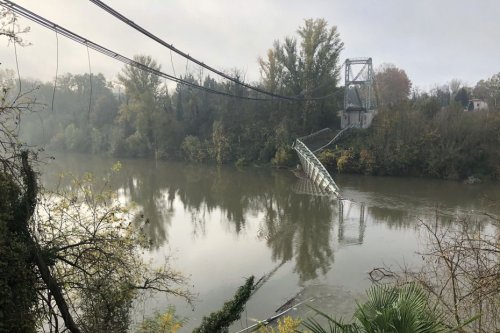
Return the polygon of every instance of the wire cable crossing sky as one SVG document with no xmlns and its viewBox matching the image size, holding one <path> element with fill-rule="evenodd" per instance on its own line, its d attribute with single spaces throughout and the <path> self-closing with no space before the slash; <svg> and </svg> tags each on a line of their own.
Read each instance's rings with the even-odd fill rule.
<svg viewBox="0 0 500 333">
<path fill-rule="evenodd" d="M 67 38 L 123 63 L 140 69 L 150 73 L 177 83 L 181 84 L 210 93 L 240 99 L 259 101 L 271 101 L 275 100 L 302 101 L 320 100 L 330 98 L 343 91 L 339 90 L 325 96 L 305 98 L 300 96 L 287 96 L 276 94 L 242 82 L 237 79 L 227 75 L 201 62 L 178 50 L 134 23 L 101 2 L 94 0 L 89 0 L 96 4 L 128 24 L 142 32 L 149 37 L 195 63 L 229 80 L 238 85 L 270 97 L 266 98 L 254 97 L 237 95 L 199 85 L 182 79 L 145 65 L 118 53 L 79 35 L 27 9 L 11 1 L 5 0 L 0 0 L 0 5 L 15 12 L 20 15 L 40 25 L 64 36 Z"/>
<path fill-rule="evenodd" d="M 96 51 L 128 65 L 130 65 L 158 76 L 165 78 L 174 82 L 215 94 L 241 99 L 261 101 L 268 101 L 275 100 L 275 98 L 262 98 L 236 95 L 206 87 L 178 78 L 163 72 L 147 66 L 131 59 L 109 49 L 91 41 L 60 26 L 10 1 L 5 0 L 1 0 L 0 5 L 11 10 L 28 19 L 60 34 L 72 40 Z M 307 100 L 287 97 L 286 100 Z"/>
<path fill-rule="evenodd" d="M 266 95 L 282 99 L 287 99 L 296 100 L 296 96 L 285 96 L 273 93 L 243 82 L 236 78 L 230 76 L 192 57 L 188 54 L 174 47 L 173 45 L 166 42 L 118 12 L 101 1 L 97 0 L 88 0 L 98 6 L 110 14 L 148 37 L 171 50 L 185 58 L 210 71 L 224 78 L 249 89 L 259 92 Z"/>
</svg>

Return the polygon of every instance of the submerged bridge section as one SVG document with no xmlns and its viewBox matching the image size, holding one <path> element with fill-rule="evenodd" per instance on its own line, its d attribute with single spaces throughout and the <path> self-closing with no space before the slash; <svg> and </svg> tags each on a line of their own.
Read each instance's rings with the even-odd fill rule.
<svg viewBox="0 0 500 333">
<path fill-rule="evenodd" d="M 338 198 L 340 198 L 340 190 L 329 173 L 318 159 L 300 139 L 296 139 L 293 145 L 294 150 L 296 151 L 298 155 L 304 171 L 307 176 L 319 187 L 321 191 L 325 192 Z"/>
<path fill-rule="evenodd" d="M 340 190 L 327 170 L 318 159 L 315 154 L 319 153 L 342 137 L 347 130 L 356 127 L 354 124 L 341 130 L 327 143 L 312 150 L 303 142 L 313 137 L 325 133 L 334 132 L 327 128 L 307 136 L 296 139 L 293 145 L 293 148 L 297 153 L 299 157 L 303 170 L 312 183 L 307 183 L 304 187 L 307 192 L 322 196 L 327 195 L 333 195 L 338 198 L 341 198 Z M 304 189 L 299 189 L 299 192 L 303 192 Z M 313 189 L 314 185 L 318 188 Z"/>
</svg>

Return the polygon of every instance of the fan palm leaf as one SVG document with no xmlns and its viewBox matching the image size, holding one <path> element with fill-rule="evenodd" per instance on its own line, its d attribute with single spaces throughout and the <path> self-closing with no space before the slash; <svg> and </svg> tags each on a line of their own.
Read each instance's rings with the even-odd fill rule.
<svg viewBox="0 0 500 333">
<path fill-rule="evenodd" d="M 400 287 L 396 287 L 387 285 L 376 285 L 369 289 L 367 293 L 368 299 L 365 303 L 357 305 L 357 309 L 354 315 L 356 322 L 351 324 L 345 324 L 318 310 L 314 309 L 317 315 L 325 319 L 327 323 L 327 328 L 314 318 L 310 318 L 302 324 L 313 333 L 439 333 L 447 331 L 446 327 L 443 325 L 441 315 L 437 314 L 430 309 L 426 295 L 418 285 L 414 283 L 409 283 Z"/>
</svg>

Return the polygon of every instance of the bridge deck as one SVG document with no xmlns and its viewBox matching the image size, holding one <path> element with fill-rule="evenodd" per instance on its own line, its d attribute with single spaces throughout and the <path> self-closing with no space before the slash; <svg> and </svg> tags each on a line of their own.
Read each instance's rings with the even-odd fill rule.
<svg viewBox="0 0 500 333">
<path fill-rule="evenodd" d="M 296 139 L 296 140 L 293 146 L 298 155 L 305 173 L 320 189 L 328 193 L 337 197 L 340 197 L 340 191 L 338 187 L 329 173 L 318 159 L 300 139 Z"/>
</svg>

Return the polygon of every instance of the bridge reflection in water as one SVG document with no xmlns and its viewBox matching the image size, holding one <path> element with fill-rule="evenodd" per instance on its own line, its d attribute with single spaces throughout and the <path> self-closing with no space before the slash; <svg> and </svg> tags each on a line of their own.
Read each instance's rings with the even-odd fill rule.
<svg viewBox="0 0 500 333">
<path fill-rule="evenodd" d="M 336 201 L 338 206 L 338 246 L 359 245 L 363 243 L 366 225 L 366 221 L 365 212 L 366 208 L 364 203 L 359 203 L 346 199 L 334 199 L 331 201 Z M 296 183 L 292 187 L 293 191 L 298 194 L 303 194 L 312 196 L 327 197 L 331 196 L 331 192 L 319 187 L 308 178 L 299 178 Z"/>
<path fill-rule="evenodd" d="M 338 210 L 339 214 L 338 239 L 339 246 L 355 245 L 359 245 L 363 243 L 366 225 L 365 222 L 365 203 L 358 203 L 348 200 L 338 200 L 339 209 Z M 344 211 L 346 207 L 347 212 Z"/>
</svg>

